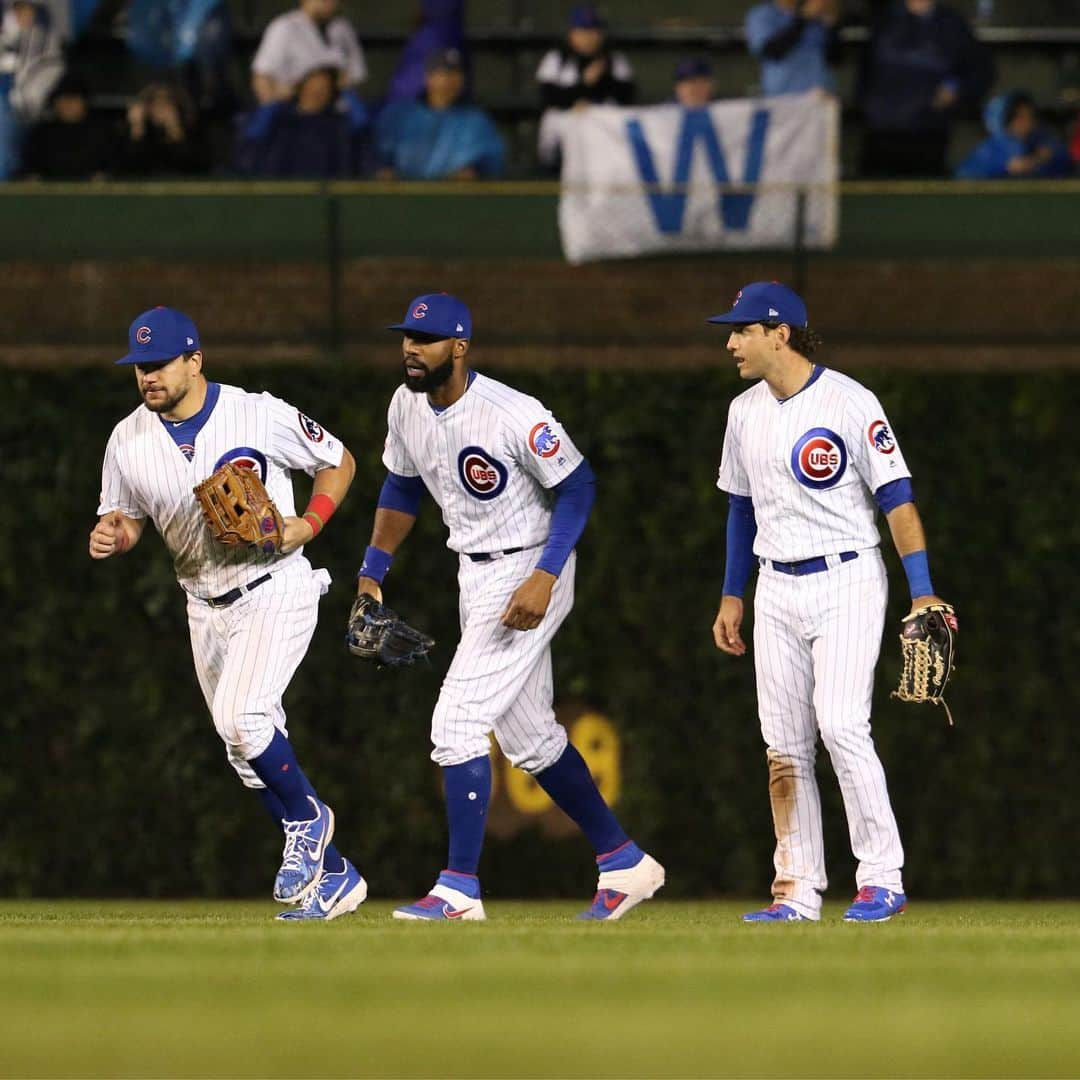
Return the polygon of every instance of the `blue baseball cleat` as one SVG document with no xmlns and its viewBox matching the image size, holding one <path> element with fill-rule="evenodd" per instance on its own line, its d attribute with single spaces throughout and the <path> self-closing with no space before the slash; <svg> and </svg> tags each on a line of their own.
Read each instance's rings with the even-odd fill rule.
<svg viewBox="0 0 1080 1080">
<path fill-rule="evenodd" d="M 788 905 L 780 903 L 775 903 L 761 910 L 747 913 L 742 916 L 742 921 L 750 923 L 763 923 L 809 921 L 815 921 L 798 912 Z"/>
<path fill-rule="evenodd" d="M 315 888 L 322 871 L 325 849 L 331 841 L 334 830 L 334 816 L 330 807 L 309 795 L 308 799 L 315 811 L 315 818 L 302 821 L 283 821 L 285 840 L 282 863 L 276 877 L 273 894 L 274 899 L 283 903 L 299 903 Z"/>
<path fill-rule="evenodd" d="M 600 871 L 597 889 L 592 904 L 578 919 L 588 921 L 614 921 L 619 919 L 639 903 L 652 897 L 665 883 L 665 870 L 657 861 L 637 847 L 633 842 L 628 841 L 614 851 L 597 859 Z"/>
<path fill-rule="evenodd" d="M 903 913 L 906 908 L 906 895 L 901 892 L 894 892 L 883 887 L 867 886 L 860 889 L 852 904 L 845 913 L 842 921 L 857 922 L 884 922 Z"/>
<path fill-rule="evenodd" d="M 473 875 L 444 870 L 440 875 L 428 895 L 412 904 L 396 909 L 393 913 L 394 919 L 424 921 L 484 921 L 486 917 L 480 895 L 479 879 Z"/>
<path fill-rule="evenodd" d="M 352 912 L 366 899 L 368 889 L 366 881 L 352 863 L 345 859 L 343 871 L 335 873 L 323 872 L 315 888 L 311 889 L 301 904 L 277 915 L 278 920 L 292 921 L 311 920 L 330 920 Z"/>
</svg>

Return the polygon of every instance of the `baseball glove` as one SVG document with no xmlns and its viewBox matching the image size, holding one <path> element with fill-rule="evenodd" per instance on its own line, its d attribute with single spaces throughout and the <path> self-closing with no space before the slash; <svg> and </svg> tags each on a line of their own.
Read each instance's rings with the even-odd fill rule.
<svg viewBox="0 0 1080 1080">
<path fill-rule="evenodd" d="M 366 592 L 355 599 L 350 612 L 345 641 L 350 652 L 364 660 L 373 662 L 378 666 L 407 666 L 426 656 L 435 643 L 433 639 L 409 626 L 394 612 L 383 605 Z"/>
<path fill-rule="evenodd" d="M 281 516 L 257 473 L 250 469 L 227 462 L 193 489 L 210 530 L 217 540 L 228 546 L 256 546 L 266 555 L 280 551 L 284 533 L 284 524 Z"/>
<path fill-rule="evenodd" d="M 927 606 L 903 618 L 900 637 L 903 665 L 899 688 L 890 695 L 906 702 L 930 702 L 944 707 L 950 726 L 953 722 L 951 713 L 942 696 L 955 667 L 958 622 L 953 608 L 947 604 Z"/>
</svg>

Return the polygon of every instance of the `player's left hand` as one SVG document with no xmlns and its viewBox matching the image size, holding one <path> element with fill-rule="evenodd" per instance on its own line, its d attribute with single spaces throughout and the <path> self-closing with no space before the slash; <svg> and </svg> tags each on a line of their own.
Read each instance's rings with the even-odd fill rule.
<svg viewBox="0 0 1080 1080">
<path fill-rule="evenodd" d="M 932 594 L 913 598 L 910 615 L 926 607 L 943 605 L 948 606 L 946 601 L 937 596 Z"/>
<path fill-rule="evenodd" d="M 528 631 L 539 625 L 549 606 L 553 587 L 557 579 L 550 573 L 537 569 L 515 590 L 502 617 L 502 624 L 509 628 L 522 631 Z"/>
<path fill-rule="evenodd" d="M 280 549 L 281 554 L 287 554 L 309 542 L 314 537 L 314 529 L 306 519 L 297 517 L 284 517 L 283 522 L 284 526 L 282 542 Z"/>
</svg>

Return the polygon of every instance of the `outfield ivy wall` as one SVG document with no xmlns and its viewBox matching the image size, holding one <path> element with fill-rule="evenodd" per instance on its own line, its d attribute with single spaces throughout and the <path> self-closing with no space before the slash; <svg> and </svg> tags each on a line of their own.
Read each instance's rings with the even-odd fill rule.
<svg viewBox="0 0 1080 1080">
<path fill-rule="evenodd" d="M 6 512 L 0 552 L 7 707 L 0 718 L 0 891 L 5 895 L 248 895 L 268 893 L 278 843 L 260 807 L 229 769 L 196 687 L 180 594 L 161 543 L 151 531 L 130 555 L 98 564 L 87 559 L 86 535 L 94 520 L 102 450 L 112 425 L 137 402 L 129 373 L 98 369 L 8 372 L 2 459 Z M 1069 671 L 1075 661 L 1080 573 L 1073 445 L 1080 394 L 1068 374 L 944 375 L 857 372 L 881 396 L 904 447 L 931 540 L 934 581 L 961 613 L 960 662 L 950 729 L 941 712 L 888 700 L 899 667 L 894 633 L 906 596 L 898 561 L 886 544 L 892 590 L 874 724 L 907 850 L 907 880 L 914 895 L 1079 895 L 1080 869 L 1073 850 L 1080 827 L 1078 696 Z M 709 634 L 722 578 L 725 502 L 714 486 L 727 403 L 740 386 L 725 372 L 559 372 L 514 373 L 514 383 L 548 402 L 589 456 L 599 477 L 599 500 L 580 549 L 577 606 L 555 643 L 558 700 L 608 719 L 618 734 L 619 810 L 630 830 L 667 865 L 670 895 L 767 894 L 772 845 L 763 750 L 757 730 L 751 663 L 719 656 Z M 285 396 L 342 436 L 359 460 L 358 476 L 349 500 L 308 553 L 335 576 L 312 647 L 286 698 L 290 729 L 305 768 L 338 812 L 340 846 L 365 869 L 376 895 L 408 895 L 426 886 L 445 856 L 437 773 L 427 758 L 429 717 L 456 634 L 456 565 L 430 501 L 388 581 L 388 599 L 440 640 L 431 669 L 379 673 L 358 666 L 341 646 L 343 625 L 382 472 L 379 461 L 394 373 L 330 365 L 309 369 L 255 366 L 210 374 Z M 490 896 L 587 895 L 593 883 L 588 847 L 544 816 L 501 815 L 482 868 Z M 842 806 L 826 759 L 821 761 L 832 895 L 846 896 L 854 886 Z"/>
</svg>

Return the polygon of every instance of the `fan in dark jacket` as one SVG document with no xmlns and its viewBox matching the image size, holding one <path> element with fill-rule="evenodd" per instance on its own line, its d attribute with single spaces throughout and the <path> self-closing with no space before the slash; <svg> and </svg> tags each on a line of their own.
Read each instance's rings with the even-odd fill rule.
<svg viewBox="0 0 1080 1080">
<path fill-rule="evenodd" d="M 989 52 L 977 42 L 963 15 L 936 0 L 897 0 L 872 27 L 870 40 L 864 53 L 857 98 L 862 110 L 864 129 L 861 169 L 862 176 L 944 176 L 947 172 L 947 152 L 953 124 L 959 112 L 974 112 L 993 83 L 993 64 Z"/>
<path fill-rule="evenodd" d="M 125 131 L 119 143 L 115 172 L 122 175 L 144 178 L 160 178 L 198 175 L 208 171 L 209 162 L 198 125 L 196 108 L 189 94 L 181 87 L 163 83 L 151 83 L 142 89 L 128 108 Z"/>
<path fill-rule="evenodd" d="M 301 77 L 293 101 L 264 104 L 242 119 L 237 146 L 236 165 L 240 173 L 269 177 L 321 179 L 356 175 L 362 170 L 363 140 L 368 123 L 367 110 L 353 91 L 336 92 L 338 73 L 334 68 L 319 67 L 308 71 Z"/>
<path fill-rule="evenodd" d="M 544 165 L 553 165 L 558 162 L 561 137 L 559 117 L 568 110 L 592 104 L 632 105 L 636 92 L 633 69 L 623 53 L 609 49 L 606 38 L 606 23 L 592 5 L 578 5 L 571 10 L 565 44 L 549 51 L 542 59 L 536 74 L 544 110 L 539 131 L 539 156 Z"/>
<path fill-rule="evenodd" d="M 111 169 L 115 143 L 110 124 L 89 111 L 87 88 L 79 78 L 69 75 L 64 77 L 51 94 L 46 119 L 31 128 L 24 142 L 22 156 L 22 177 L 30 179 L 51 179 L 74 180 L 103 178 Z"/>
</svg>

